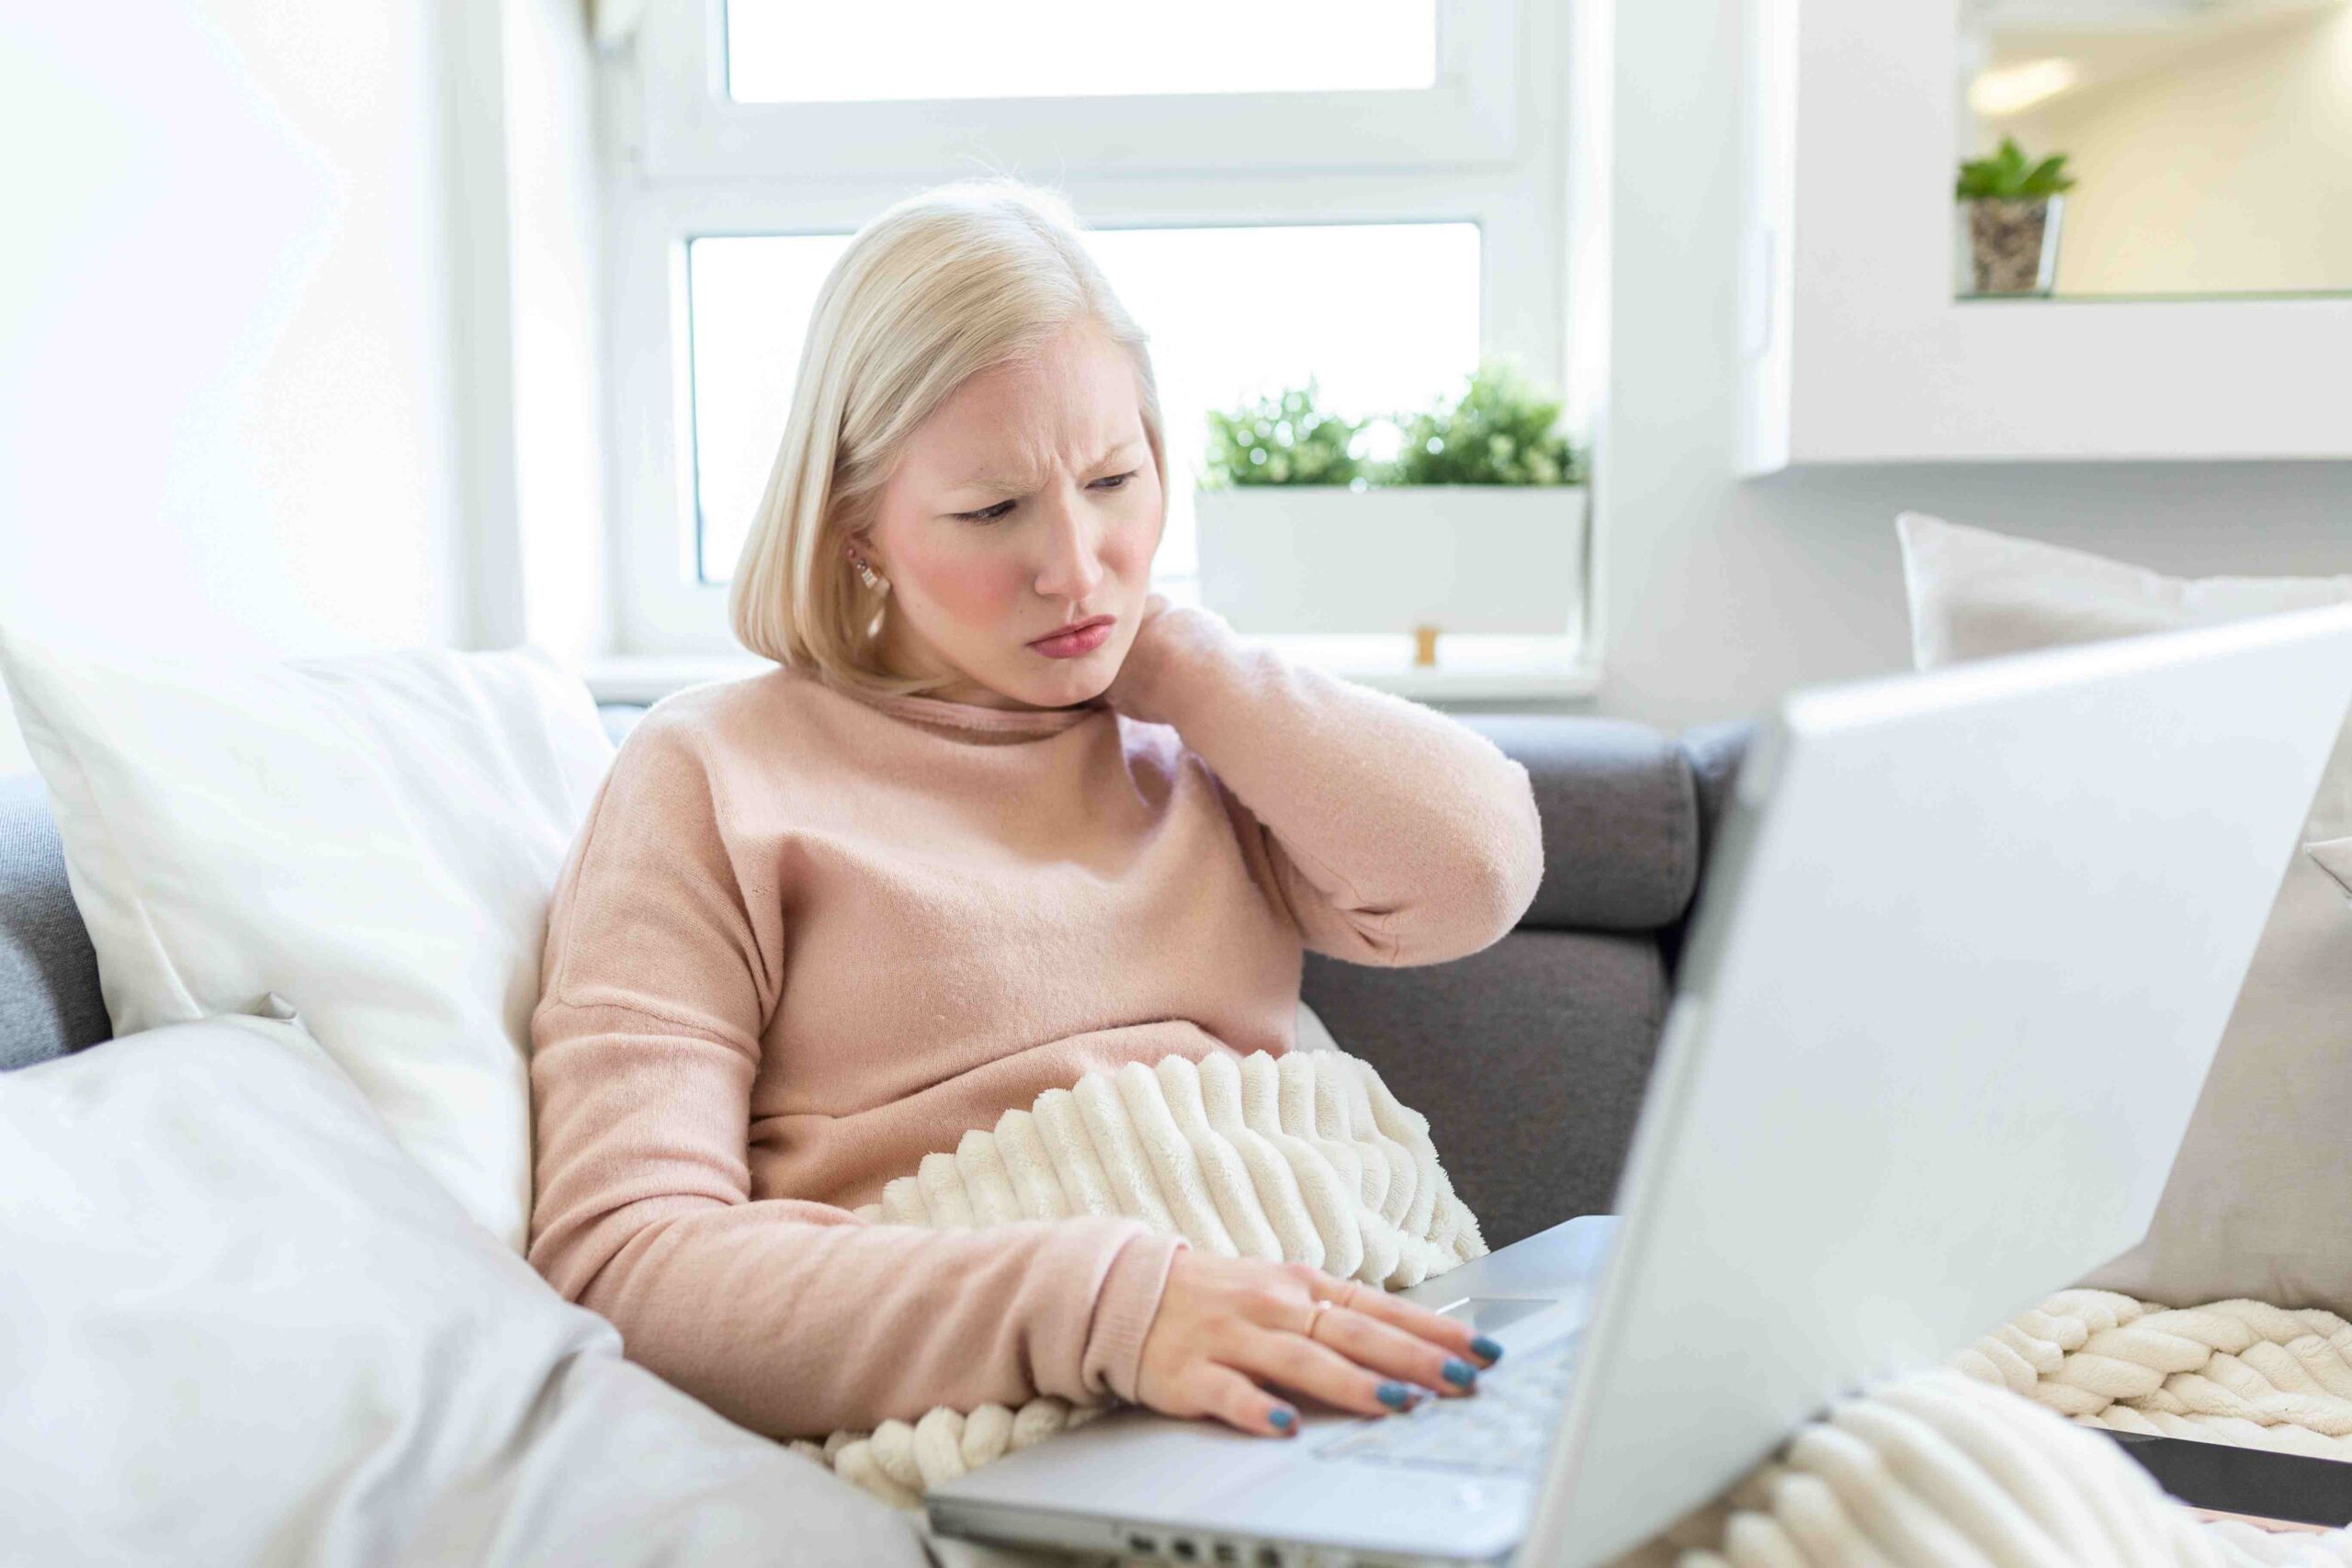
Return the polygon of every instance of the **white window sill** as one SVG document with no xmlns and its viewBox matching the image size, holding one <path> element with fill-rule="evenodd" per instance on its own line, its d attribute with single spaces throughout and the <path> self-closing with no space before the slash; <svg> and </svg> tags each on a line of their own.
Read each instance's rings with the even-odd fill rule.
<svg viewBox="0 0 2352 1568">
<path fill-rule="evenodd" d="M 1577 658 L 1573 639 L 1563 637 L 1463 637 L 1440 642 L 1440 664 L 1425 668 L 1411 664 L 1412 642 L 1408 637 L 1271 636 L 1260 638 L 1295 661 L 1316 665 L 1357 683 L 1420 701 L 1558 701 L 1589 698 L 1600 689 L 1600 671 Z M 585 660 L 580 672 L 599 703 L 649 704 L 690 685 L 752 675 L 774 667 L 766 660 L 744 654 L 728 655 L 611 655 Z"/>
</svg>

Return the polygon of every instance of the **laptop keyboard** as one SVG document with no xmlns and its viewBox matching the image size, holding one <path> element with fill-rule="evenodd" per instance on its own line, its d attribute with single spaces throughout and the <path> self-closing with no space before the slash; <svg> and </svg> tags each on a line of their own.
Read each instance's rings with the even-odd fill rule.
<svg viewBox="0 0 2352 1568">
<path fill-rule="evenodd" d="M 1332 1432 L 1313 1451 L 1319 1458 L 1482 1474 L 1533 1474 L 1544 1461 L 1550 1438 L 1557 1425 L 1580 1334 L 1572 1331 L 1538 1347 L 1513 1355 L 1480 1373 L 1477 1393 L 1461 1396 L 1432 1396 L 1412 1410 L 1353 1424 Z"/>
</svg>

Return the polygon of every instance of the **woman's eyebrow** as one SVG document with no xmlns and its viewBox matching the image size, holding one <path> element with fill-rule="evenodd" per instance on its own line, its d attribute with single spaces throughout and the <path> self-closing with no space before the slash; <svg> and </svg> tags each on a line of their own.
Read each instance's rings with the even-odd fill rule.
<svg viewBox="0 0 2352 1568">
<path fill-rule="evenodd" d="M 954 488 L 969 488 L 1018 492 L 1024 492 L 1037 487 L 1040 481 L 1035 472 L 1012 473 L 991 468 L 969 474 L 955 481 Z M 1098 468 L 1123 451 L 1143 444 L 1145 437 L 1137 434 L 1118 439 L 1085 465 L 1085 468 Z"/>
<path fill-rule="evenodd" d="M 1037 480 L 1034 473 L 1014 474 L 990 469 L 972 473 L 956 480 L 951 488 L 1016 491 L 1023 491 L 1035 487 Z"/>
</svg>

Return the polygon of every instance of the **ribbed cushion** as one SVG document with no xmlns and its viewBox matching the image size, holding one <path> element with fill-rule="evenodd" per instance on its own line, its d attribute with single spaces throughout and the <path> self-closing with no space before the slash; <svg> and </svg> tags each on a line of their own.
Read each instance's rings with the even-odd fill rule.
<svg viewBox="0 0 2352 1568">
<path fill-rule="evenodd" d="M 874 1223 L 950 1228 L 1084 1215 L 1134 1215 L 1218 1255 L 1302 1261 L 1385 1289 L 1404 1289 L 1487 1252 L 1475 1215 L 1452 1190 L 1422 1115 L 1396 1100 L 1368 1063 L 1342 1050 L 1301 1047 L 1283 1055 L 1214 1054 L 1197 1062 L 1180 1055 L 1086 1072 L 1072 1087 L 1045 1090 L 1030 1107 L 1006 1110 L 991 1128 L 967 1130 L 954 1151 L 933 1151 L 856 1213 Z"/>
</svg>

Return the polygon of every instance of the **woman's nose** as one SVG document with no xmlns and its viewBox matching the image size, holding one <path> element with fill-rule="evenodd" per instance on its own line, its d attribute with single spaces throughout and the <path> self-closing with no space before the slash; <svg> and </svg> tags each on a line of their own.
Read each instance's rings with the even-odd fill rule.
<svg viewBox="0 0 2352 1568">
<path fill-rule="evenodd" d="M 1099 554 L 1099 529 L 1083 506 L 1075 505 L 1068 496 L 1058 496 L 1044 507 L 1043 550 L 1035 578 L 1035 591 L 1043 597 L 1083 602 L 1102 580 L 1103 571 Z"/>
</svg>

